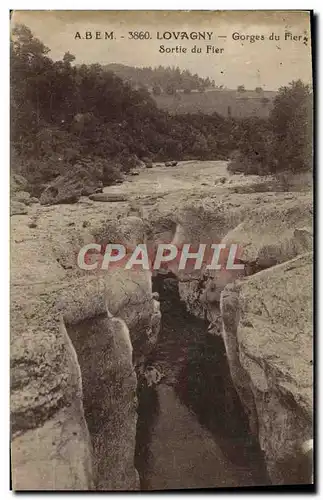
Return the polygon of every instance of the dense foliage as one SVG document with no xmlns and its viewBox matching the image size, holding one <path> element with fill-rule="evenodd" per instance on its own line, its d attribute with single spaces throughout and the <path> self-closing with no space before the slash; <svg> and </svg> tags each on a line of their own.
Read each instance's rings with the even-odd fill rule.
<svg viewBox="0 0 323 500">
<path fill-rule="evenodd" d="M 201 78 L 196 74 L 192 74 L 188 69 L 181 70 L 177 67 L 169 67 L 159 66 L 155 68 L 148 67 L 140 68 L 113 63 L 104 67 L 108 70 L 112 71 L 119 77 L 137 87 L 142 87 L 151 90 L 155 95 L 159 95 L 161 93 L 172 93 L 178 90 L 190 91 L 195 90 L 202 91 L 210 87 L 215 87 L 215 82 L 207 77 L 208 78 Z"/>
<path fill-rule="evenodd" d="M 32 186 L 37 186 L 39 191 L 59 175 L 68 172 L 70 177 L 81 163 L 95 175 L 99 171 L 104 185 L 109 184 L 119 177 L 121 171 L 128 171 L 144 158 L 155 161 L 193 159 L 227 159 L 234 151 L 234 157 L 230 167 L 232 171 L 239 170 L 245 173 L 265 173 L 289 169 L 297 171 L 310 167 L 311 162 L 310 137 L 311 110 L 309 89 L 300 82 L 293 82 L 291 86 L 282 88 L 278 94 L 269 120 L 257 118 L 241 119 L 225 118 L 217 114 L 210 115 L 198 114 L 174 115 L 157 108 L 156 104 L 145 89 L 135 90 L 131 85 L 98 64 L 75 66 L 74 56 L 67 52 L 61 61 L 53 61 L 49 56 L 49 50 L 40 40 L 36 39 L 27 26 L 19 25 L 13 29 L 11 47 L 11 124 L 12 168 L 14 172 L 24 175 Z M 197 75 L 166 69 L 163 74 L 169 73 L 168 85 L 172 84 L 172 75 L 185 75 L 195 81 Z M 151 73 L 159 74 L 157 69 Z"/>
<path fill-rule="evenodd" d="M 61 173 L 70 169 L 81 160 L 90 159 L 93 165 L 97 162 L 104 163 L 105 178 L 111 180 L 117 170 L 128 170 L 136 165 L 136 158 L 147 157 L 157 161 L 188 158 L 227 158 L 236 140 L 232 132 L 234 123 L 219 116 L 189 115 L 173 116 L 159 109 L 147 91 L 143 89 L 135 90 L 127 83 L 97 64 L 76 66 L 72 64 L 75 58 L 68 51 L 61 61 L 54 62 L 49 56 L 49 49 L 36 39 L 26 26 L 19 25 L 13 30 L 11 48 L 11 122 L 12 166 L 15 171 L 26 176 L 31 183 L 42 185 Z"/>
<path fill-rule="evenodd" d="M 229 170 L 233 172 L 243 172 L 247 174 L 257 174 L 262 175 L 271 173 L 278 174 L 282 172 L 290 172 L 295 173 L 310 170 L 312 166 L 312 136 L 313 108 L 312 93 L 309 86 L 299 80 L 293 82 L 288 86 L 282 87 L 275 98 L 273 107 L 268 120 L 261 120 L 256 118 L 246 119 L 241 130 L 241 135 L 238 141 L 236 150 L 232 155 Z"/>
</svg>

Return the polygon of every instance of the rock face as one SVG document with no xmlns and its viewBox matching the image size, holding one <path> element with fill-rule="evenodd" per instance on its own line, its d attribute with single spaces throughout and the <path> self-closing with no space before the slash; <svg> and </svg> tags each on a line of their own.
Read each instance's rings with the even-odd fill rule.
<svg viewBox="0 0 323 500">
<path fill-rule="evenodd" d="M 38 215 L 37 234 L 31 234 L 26 220 L 25 226 L 17 223 L 13 226 L 11 320 L 11 409 L 12 441 L 11 445 L 13 485 L 15 490 L 80 490 L 97 489 L 130 490 L 139 488 L 138 476 L 134 464 L 137 407 L 135 363 L 142 363 L 145 350 L 149 352 L 157 338 L 160 321 L 160 313 L 152 293 L 150 274 L 120 269 L 108 273 L 103 271 L 82 271 L 76 267 L 76 254 L 84 243 L 92 240 L 91 232 L 79 222 L 70 225 L 73 212 L 69 211 L 68 230 L 64 229 L 64 220 L 48 217 L 46 211 L 35 208 Z M 130 233 L 132 238 L 129 244 L 133 244 L 142 235 L 142 219 L 131 217 L 120 222 L 120 238 L 127 243 Z M 108 238 L 109 225 L 103 221 L 100 234 Z M 93 217 L 98 225 L 98 212 L 93 210 Z M 136 222 L 141 224 L 140 229 L 135 230 Z"/>
<path fill-rule="evenodd" d="M 312 221 L 311 204 L 307 203 L 296 206 L 287 202 L 280 210 L 275 207 L 264 207 L 256 214 L 241 223 L 232 230 L 223 238 L 222 242 L 226 244 L 237 243 L 241 246 L 241 258 L 246 261 L 258 260 L 259 265 L 264 268 L 273 266 L 291 259 L 301 254 L 312 250 Z"/>
<path fill-rule="evenodd" d="M 84 410 L 90 433 L 93 449 L 94 489 L 99 490 L 133 490 L 139 487 L 136 471 L 134 465 L 134 454 L 137 416 L 136 412 L 137 402 L 135 397 L 137 384 L 136 374 L 132 362 L 132 348 L 129 331 L 125 323 L 118 319 L 101 318 L 89 320 L 70 326 L 68 330 L 73 342 L 77 347 L 78 357 L 83 378 Z"/>
<path fill-rule="evenodd" d="M 80 270 L 77 264 L 77 255 L 81 247 L 90 242 L 123 244 L 130 249 L 147 237 L 148 242 L 201 243 L 233 242 L 241 245 L 244 262 L 257 274 L 247 277 L 250 271 L 211 273 L 204 269 L 178 274 L 180 295 L 192 313 L 203 318 L 208 314 L 211 330 L 218 334 L 223 330 L 220 304 L 221 292 L 223 321 L 232 376 L 250 418 L 250 426 L 266 454 L 268 469 L 274 483 L 288 482 L 286 472 L 292 470 L 290 457 L 299 446 L 298 441 L 312 438 L 311 364 L 312 345 L 310 312 L 311 292 L 310 274 L 311 257 L 303 254 L 311 249 L 311 232 L 312 206 L 310 193 L 270 193 L 230 194 L 226 184 L 213 185 L 222 174 L 223 162 L 199 162 L 187 162 L 179 169 L 165 168 L 168 178 L 163 177 L 162 169 L 144 170 L 130 183 L 125 183 L 114 193 L 118 199 L 138 201 L 138 210 L 133 209 L 126 203 L 96 203 L 81 198 L 76 206 L 65 204 L 45 207 L 36 204 L 22 205 L 23 214 L 11 219 L 11 340 L 12 476 L 15 489 L 73 490 L 78 489 L 137 489 L 138 481 L 133 459 L 136 427 L 136 372 L 145 369 L 145 357 L 155 345 L 160 325 L 159 302 L 151 291 L 151 271 L 127 271 L 117 268 L 110 272 Z M 77 178 L 75 190 L 58 177 L 56 195 L 48 193 L 49 206 L 74 195 L 78 199 L 86 183 Z M 209 186 L 195 188 L 195 175 L 208 180 Z M 26 190 L 25 183 L 21 180 L 19 191 Z"/>
<path fill-rule="evenodd" d="M 261 270 L 292 259 L 301 254 L 312 250 L 312 202 L 309 196 L 300 196 L 297 200 L 292 196 L 282 195 L 280 201 L 270 196 L 264 196 L 260 204 L 258 197 L 250 198 L 250 205 L 246 207 L 242 205 L 235 206 L 229 201 L 220 204 L 215 202 L 211 205 L 197 206 L 185 208 L 177 215 L 179 222 L 173 240 L 173 244 L 180 245 L 184 242 L 197 243 L 223 243 L 228 250 L 231 244 L 238 244 L 238 256 L 244 264 L 244 270 L 206 270 L 204 265 L 200 271 L 179 274 L 181 295 L 191 312 L 199 317 L 203 318 L 208 307 L 209 300 L 207 296 L 212 288 L 213 299 L 219 306 L 220 294 L 226 285 L 242 276 L 252 274 Z"/>
<path fill-rule="evenodd" d="M 240 397 L 248 413 L 251 431 L 258 436 L 260 444 L 266 455 L 267 467 L 273 484 L 301 483 L 304 479 L 292 466 L 292 460 L 303 442 L 313 437 L 313 379 L 312 285 L 312 253 L 307 253 L 285 263 L 263 271 L 243 280 L 227 285 L 221 296 L 221 309 L 223 324 L 223 335 L 232 377 Z"/>
<path fill-rule="evenodd" d="M 51 322 L 44 318 L 43 324 L 34 324 L 29 318 L 28 325 L 22 310 L 13 310 L 11 321 L 13 325 L 11 340 L 11 416 L 12 437 L 11 452 L 13 473 L 12 477 L 14 490 L 90 490 L 93 484 L 91 457 L 91 443 L 83 412 L 81 375 L 75 351 L 66 333 L 65 326 L 54 317 Z"/>
</svg>

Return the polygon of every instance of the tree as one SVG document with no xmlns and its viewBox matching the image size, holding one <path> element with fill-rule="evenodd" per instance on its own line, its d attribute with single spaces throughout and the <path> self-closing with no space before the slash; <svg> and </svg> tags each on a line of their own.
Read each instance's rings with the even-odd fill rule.
<svg viewBox="0 0 323 500">
<path fill-rule="evenodd" d="M 263 91 L 262 87 L 256 87 L 255 90 L 256 93 L 261 94 Z"/>
<path fill-rule="evenodd" d="M 157 96 L 161 95 L 162 91 L 161 87 L 158 85 L 154 85 L 152 89 L 152 91 L 153 95 Z"/>
<path fill-rule="evenodd" d="M 309 86 L 304 84 L 301 80 L 291 82 L 290 86 L 281 87 L 274 101 L 274 105 L 270 115 L 270 121 L 274 135 L 273 152 L 276 167 L 276 171 L 290 170 L 294 172 L 311 169 L 312 163 L 312 134 L 313 108 L 312 93 Z"/>
<path fill-rule="evenodd" d="M 68 52 L 65 53 L 63 57 L 63 62 L 68 65 L 72 63 L 75 59 L 75 56 L 68 51 Z"/>
<path fill-rule="evenodd" d="M 240 93 L 245 92 L 245 90 L 246 90 L 244 85 L 240 85 L 237 87 L 237 91 Z"/>
<path fill-rule="evenodd" d="M 173 84 L 169 84 L 166 89 L 166 93 L 169 95 L 173 95 L 176 94 L 176 89 L 174 85 Z"/>
</svg>

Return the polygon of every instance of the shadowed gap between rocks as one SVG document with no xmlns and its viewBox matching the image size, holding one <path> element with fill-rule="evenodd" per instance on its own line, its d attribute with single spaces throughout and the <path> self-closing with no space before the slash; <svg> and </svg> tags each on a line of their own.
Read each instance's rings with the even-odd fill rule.
<svg viewBox="0 0 323 500">
<path fill-rule="evenodd" d="M 162 488 L 176 489 L 177 488 L 248 486 L 270 484 L 262 453 L 258 443 L 249 433 L 247 417 L 232 383 L 222 338 L 213 336 L 207 333 L 208 324 L 188 313 L 184 304 L 180 301 L 177 279 L 170 273 L 166 275 L 159 275 L 153 279 L 153 290 L 159 293 L 161 305 L 162 319 L 161 330 L 156 348 L 146 363 L 156 366 L 165 376 L 159 387 L 139 387 L 138 394 L 139 399 L 136 446 L 136 464 L 140 477 L 142 490 L 152 490 Z M 181 446 L 192 463 L 189 471 L 182 456 L 183 470 L 172 478 L 173 470 L 167 466 L 167 462 L 181 455 Z M 177 435 L 167 426 L 167 419 L 172 421 L 177 430 Z M 187 442 L 190 438 L 197 451 L 189 450 Z M 201 466 L 201 456 L 205 460 L 200 478 L 198 470 Z M 156 452 L 165 453 L 165 457 L 156 457 Z M 160 437 L 161 428 L 164 434 Z M 170 476 L 162 478 L 162 474 Z"/>
<path fill-rule="evenodd" d="M 146 361 L 146 365 L 153 364 L 166 376 L 160 386 L 150 388 L 140 383 L 137 389 L 138 409 L 133 396 L 137 386 L 131 360 L 123 359 L 113 339 L 113 334 L 107 327 L 107 317 L 103 316 L 68 327 L 68 332 L 76 350 L 82 374 L 84 411 L 93 446 L 94 486 L 97 490 L 134 489 L 136 485 L 133 464 L 139 472 L 142 491 L 161 488 L 192 487 L 245 486 L 269 483 L 259 445 L 249 437 L 247 419 L 231 381 L 222 339 L 207 334 L 207 323 L 187 313 L 184 305 L 180 300 L 177 281 L 173 275 L 160 275 L 154 279 L 153 288 L 160 294 L 162 317 L 162 327 L 156 348 Z M 167 445 L 158 458 L 160 465 L 169 463 L 169 453 L 176 449 L 186 453 L 184 444 L 191 440 L 193 449 L 199 449 L 199 455 L 195 456 L 191 449 L 191 464 L 196 476 L 190 472 L 187 483 L 185 477 L 187 470 L 180 473 L 180 481 L 174 480 L 163 467 L 156 469 L 153 443 L 156 439 Z M 167 430 L 161 435 L 159 423 L 166 410 L 168 421 L 177 422 L 178 433 L 167 437 Z M 138 417 L 135 443 L 128 443 L 129 434 L 135 436 L 133 416 L 137 410 Z M 204 476 L 199 477 L 199 469 L 202 463 Z M 189 420 L 181 422 L 185 415 L 189 415 Z M 198 457 L 206 456 L 204 464 Z M 136 444 L 135 458 L 132 452 Z M 116 464 L 116 457 L 121 465 Z M 129 372 L 129 378 L 124 376 Z"/>
</svg>

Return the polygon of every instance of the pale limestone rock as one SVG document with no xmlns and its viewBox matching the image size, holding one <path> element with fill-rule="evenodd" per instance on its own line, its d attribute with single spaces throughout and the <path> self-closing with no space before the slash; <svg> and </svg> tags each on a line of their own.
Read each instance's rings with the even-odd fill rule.
<svg viewBox="0 0 323 500">
<path fill-rule="evenodd" d="M 206 270 L 204 265 L 200 272 L 177 272 L 180 282 L 179 286 L 181 296 L 192 313 L 202 318 L 206 315 L 210 320 L 219 313 L 218 306 L 209 306 L 213 302 L 219 303 L 221 293 L 227 284 L 242 277 L 291 259 L 301 254 L 312 250 L 312 201 L 310 196 L 299 195 L 297 199 L 294 194 L 289 197 L 282 195 L 279 199 L 269 196 L 267 205 L 257 202 L 255 207 L 250 199 L 250 207 L 241 207 L 240 212 L 235 208 L 230 208 L 230 202 L 224 203 L 221 211 L 214 204 L 214 214 L 210 213 L 210 207 L 206 208 L 206 224 L 198 228 L 196 213 L 203 212 L 201 208 L 193 208 L 180 215 L 181 221 L 177 228 L 173 241 L 177 244 L 188 242 L 190 237 L 195 238 L 194 234 L 201 236 L 203 242 L 207 242 L 207 235 L 203 232 L 207 227 L 209 236 L 216 243 L 221 242 L 229 249 L 231 244 L 238 244 L 238 257 L 244 261 L 245 270 L 232 270 L 228 269 L 214 270 Z"/>
<path fill-rule="evenodd" d="M 29 192 L 23 191 L 16 191 L 14 195 L 14 200 L 25 204 L 26 205 L 30 205 L 31 201 L 31 197 Z"/>
<path fill-rule="evenodd" d="M 70 267 L 65 264 L 73 260 L 79 248 L 93 238 L 88 229 L 83 230 L 83 215 L 72 224 L 73 211 L 67 208 L 68 231 L 64 227 L 64 219 L 54 219 L 48 211 L 34 209 L 39 218 L 37 238 L 30 234 L 27 225 L 15 224 L 12 250 L 11 339 L 12 382 L 11 386 L 12 436 L 12 473 L 14 489 L 60 489 L 64 490 L 87 489 L 139 489 L 138 476 L 134 466 L 136 423 L 136 378 L 132 356 L 132 348 L 141 354 L 150 350 L 156 341 L 160 324 L 160 312 L 151 292 L 151 272 L 129 271 L 125 270 L 88 272 L 79 270 L 75 263 Z M 95 398 L 95 385 L 91 382 L 92 378 L 101 381 L 98 397 L 101 402 L 104 388 L 107 392 L 102 410 L 104 418 L 97 418 L 98 429 L 90 428 L 91 444 L 87 428 L 92 413 L 83 410 L 82 381 L 88 396 Z M 140 219 L 133 217 L 119 223 L 119 237 L 130 244 L 141 237 L 143 225 Z M 113 314 L 113 318 L 107 318 L 107 305 Z M 93 214 L 90 226 L 97 220 L 97 214 Z"/>
<path fill-rule="evenodd" d="M 24 217 L 13 217 L 11 221 L 12 237 L 11 259 L 12 285 L 12 326 L 13 358 L 12 377 L 18 381 L 12 393 L 13 422 L 18 432 L 13 435 L 12 445 L 13 461 L 12 466 L 14 483 L 21 489 L 46 487 L 51 488 L 56 479 L 48 474 L 49 467 L 61 470 L 55 454 L 49 456 L 46 466 L 43 450 L 48 447 L 42 436 L 52 437 L 58 450 L 63 450 L 64 471 L 72 470 L 71 479 L 60 473 L 65 488 L 86 488 L 92 481 L 88 466 L 89 447 L 83 425 L 85 421 L 78 397 L 71 416 L 68 411 L 71 395 L 68 363 L 74 363 L 76 359 L 68 353 L 58 326 L 62 315 L 69 333 L 77 339 L 84 329 L 92 332 L 82 344 L 83 350 L 76 349 L 79 365 L 82 353 L 92 352 L 88 366 L 94 368 L 100 352 L 113 353 L 107 364 L 107 371 L 101 370 L 104 363 L 100 360 L 98 374 L 109 385 L 120 362 L 125 368 L 129 368 L 129 356 L 118 358 L 111 322 L 106 316 L 106 303 L 117 317 L 125 320 L 129 330 L 134 354 L 148 351 L 155 341 L 160 321 L 160 313 L 152 295 L 147 289 L 148 276 L 130 277 L 117 272 L 113 277 L 102 272 L 92 273 L 79 270 L 74 260 L 81 246 L 94 240 L 95 228 L 105 237 L 134 244 L 141 236 L 140 224 L 124 221 L 128 208 L 128 203 L 95 203 L 81 198 L 77 206 L 61 205 L 46 207 L 32 204 L 29 208 L 30 213 L 37 216 L 37 232 L 31 232 Z M 158 171 L 154 182 L 154 170 L 145 170 L 131 183 L 124 183 L 115 193 L 145 204 L 154 189 L 158 191 L 154 205 L 148 205 L 135 215 L 145 216 L 145 225 L 151 227 L 151 240 L 159 236 L 161 241 L 171 241 L 178 222 L 183 228 L 183 239 L 189 242 L 219 241 L 242 222 L 257 217 L 263 212 L 275 214 L 274 219 L 280 220 L 284 213 L 295 215 L 289 228 L 299 242 L 307 241 L 308 218 L 302 219 L 301 214 L 311 206 L 311 195 L 305 193 L 272 193 L 229 195 L 224 186 L 200 189 L 192 186 L 192 180 L 197 171 L 196 162 L 186 162 L 187 177 L 177 169 L 166 169 L 177 178 L 164 179 Z M 96 450 L 121 419 L 114 420 L 124 399 L 126 411 L 122 416 L 124 434 L 120 427 L 110 449 L 104 448 L 104 454 L 94 457 L 95 469 L 101 467 L 103 483 L 122 489 L 123 484 L 133 488 L 138 488 L 138 476 L 133 465 L 133 445 L 136 416 L 133 412 L 136 402 L 133 389 L 135 382 L 133 375 L 129 376 L 129 385 L 125 385 L 126 369 L 120 370 L 122 394 L 113 392 L 116 388 L 113 383 L 106 395 L 117 396 L 117 407 L 107 405 L 101 410 L 114 416 L 96 435 L 93 445 Z M 280 424 L 279 417 L 292 420 L 290 409 L 275 405 L 275 396 L 280 402 L 281 394 L 275 395 L 272 390 L 270 404 L 265 401 L 263 426 L 265 430 L 271 426 L 271 418 L 276 417 L 274 435 Z M 192 303 L 192 311 L 199 306 L 202 315 L 206 311 L 201 305 L 200 296 L 204 291 L 199 282 L 200 276 L 193 280 L 190 275 L 181 284 L 182 296 Z M 225 167 L 225 162 L 202 162 L 197 169 L 206 168 L 202 175 L 213 185 L 212 179 L 224 174 L 217 169 Z M 250 377 L 256 378 L 258 391 L 273 383 L 263 376 L 264 369 L 252 370 Z M 268 432 L 262 431 L 262 441 L 270 456 L 277 456 L 271 450 L 272 442 Z M 70 429 L 78 428 L 77 434 L 66 441 L 60 427 Z M 303 417 L 294 422 L 295 432 L 305 436 L 307 432 L 300 432 L 301 422 L 307 422 Z M 125 223 L 129 234 L 135 238 L 123 237 L 120 228 Z M 282 377 L 280 389 L 292 382 Z M 79 458 L 79 466 L 70 459 L 71 453 Z M 120 285 L 120 291 L 111 293 L 111 287 Z M 124 444 L 127 440 L 130 444 L 126 457 Z M 37 436 L 41 436 L 42 446 L 37 448 Z M 116 230 L 115 234 L 106 230 L 112 225 Z M 138 317 L 138 310 L 146 309 L 143 315 Z M 94 337 L 97 352 L 90 343 Z M 82 229 L 85 219 L 88 224 L 87 230 Z M 280 413 L 274 414 L 272 408 L 280 409 Z M 26 420 L 28 429 L 24 429 L 22 423 Z M 39 479 L 38 471 L 46 469 Z M 282 366 L 287 363 L 282 353 Z M 103 330 L 107 335 L 96 335 Z M 116 460 L 111 460 L 111 449 Z M 194 206 L 187 211 L 187 205 Z"/>
<path fill-rule="evenodd" d="M 133 490 L 138 489 L 139 485 L 134 463 L 134 455 L 137 415 L 136 411 L 137 401 L 135 396 L 137 384 L 136 374 L 132 362 L 132 348 L 129 331 L 125 323 L 118 318 L 101 317 L 68 326 L 69 334 L 77 348 L 79 361 L 83 377 L 84 407 L 93 446 L 94 488 L 98 490 Z"/>
<path fill-rule="evenodd" d="M 302 443 L 313 436 L 313 379 L 312 270 L 312 253 L 307 253 L 285 263 L 263 271 L 247 279 L 241 280 L 227 286 L 221 295 L 221 309 L 223 321 L 223 335 L 232 377 L 242 401 L 248 413 L 252 431 L 257 433 L 260 444 L 265 453 L 268 471 L 274 484 L 281 484 L 287 481 L 286 470 L 290 469 L 288 462 L 297 451 Z"/>
<path fill-rule="evenodd" d="M 16 215 L 24 215 L 28 213 L 28 210 L 25 204 L 20 201 L 12 200 L 11 199 L 10 208 L 10 214 L 11 216 Z"/>
<path fill-rule="evenodd" d="M 299 204 L 295 206 L 295 199 L 287 200 L 280 206 L 265 205 L 258 213 L 253 214 L 233 229 L 223 238 L 222 242 L 228 245 L 232 243 L 237 243 L 241 249 L 241 259 L 248 261 L 258 259 L 260 264 L 263 268 L 284 262 L 306 252 L 311 251 L 312 247 L 311 235 L 312 231 L 312 204 L 310 200 L 300 200 Z M 304 230 L 307 234 L 305 237 Z"/>
<path fill-rule="evenodd" d="M 91 443 L 83 412 L 81 375 L 75 350 L 66 332 L 63 322 L 57 317 L 44 317 L 39 322 L 30 318 L 27 324 L 25 315 L 13 297 L 11 341 L 11 424 L 12 440 L 11 449 L 13 489 L 18 490 L 84 490 L 91 489 L 93 483 L 92 470 Z M 41 309 L 46 312 L 46 303 Z M 34 304 L 29 304 L 32 309 Z"/>
</svg>

